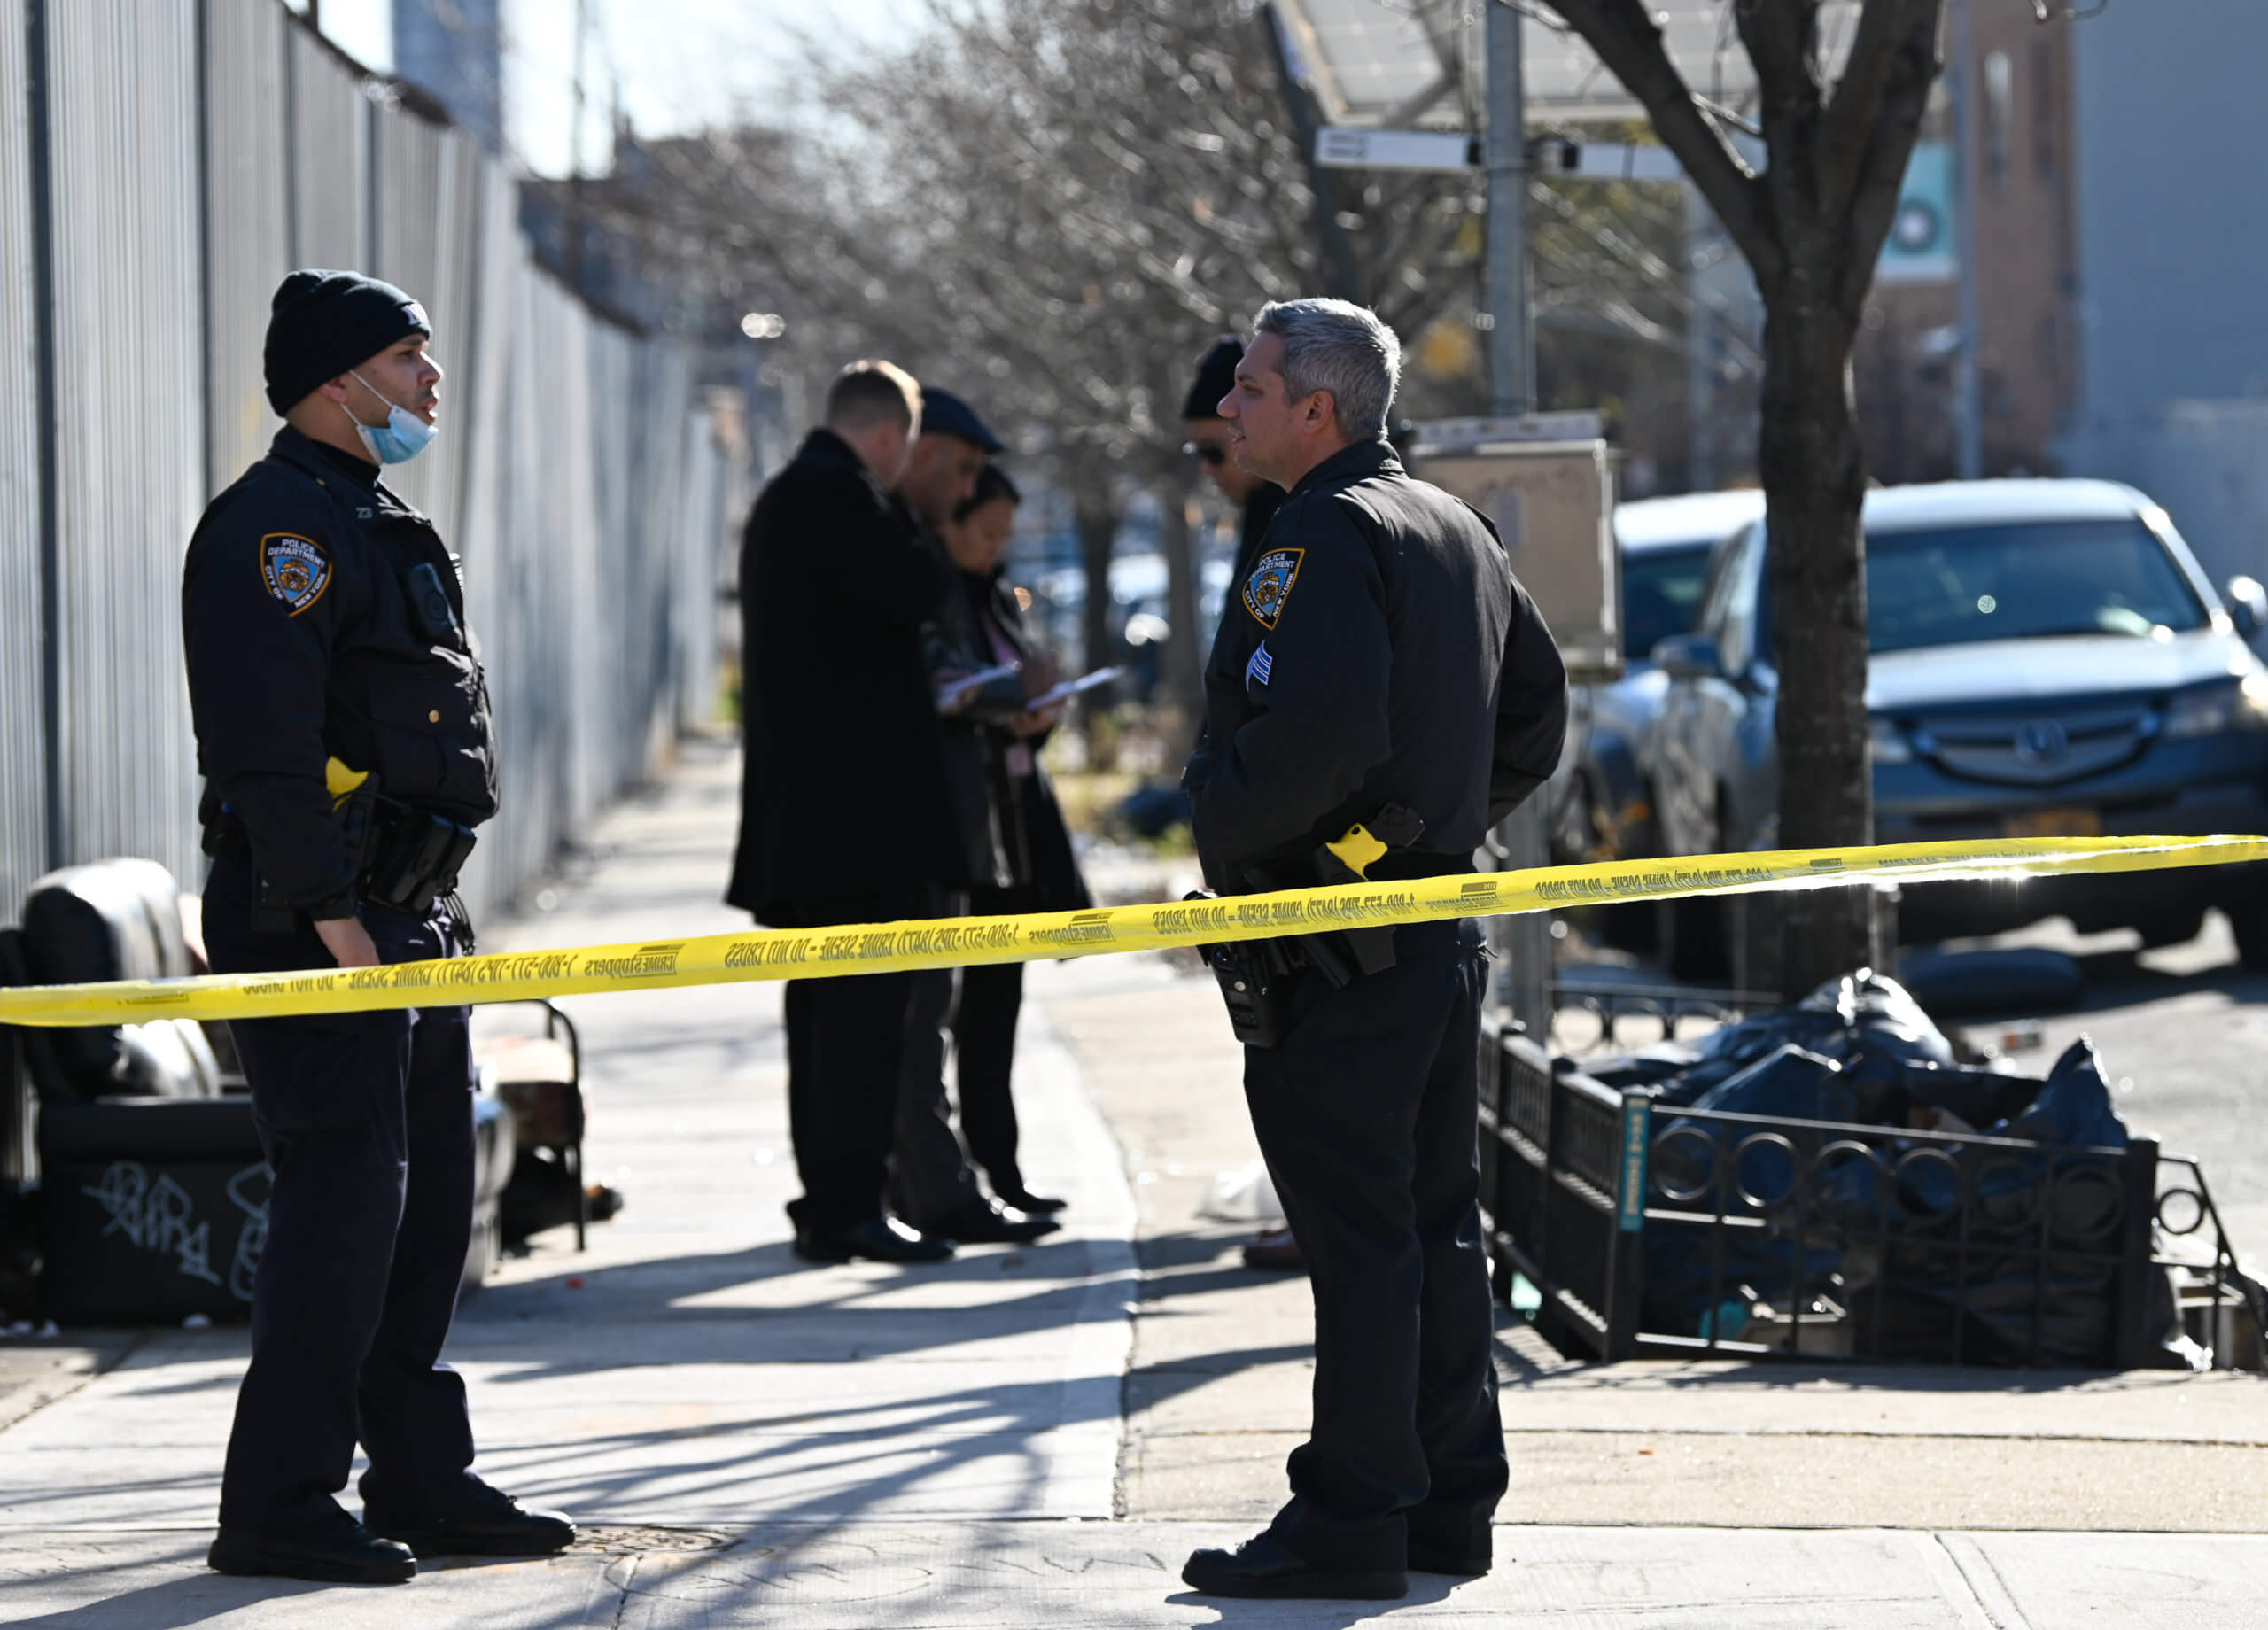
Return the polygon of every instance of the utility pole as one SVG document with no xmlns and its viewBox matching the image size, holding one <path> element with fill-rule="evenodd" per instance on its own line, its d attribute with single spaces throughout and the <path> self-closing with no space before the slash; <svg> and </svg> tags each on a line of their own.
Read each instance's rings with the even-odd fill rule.
<svg viewBox="0 0 2268 1630">
<path fill-rule="evenodd" d="M 1959 345 L 1954 363 L 1957 474 L 1963 480 L 1980 479 L 1983 474 L 1977 270 L 1977 216 L 1975 179 L 1977 154 L 1976 65 L 1971 26 L 1973 0 L 1950 0 L 1950 56 L 1946 79 L 1953 124 Z"/>
<path fill-rule="evenodd" d="M 1534 409 L 1534 380 L 1527 239 L 1527 160 L 1525 137 L 1521 14 L 1505 0 L 1490 0 L 1485 19 L 1488 123 L 1486 139 L 1487 209 L 1486 263 L 1491 321 L 1488 347 L 1493 415 L 1500 418 L 1519 417 Z"/>
<path fill-rule="evenodd" d="M 1525 133 L 1521 13 L 1505 0 L 1487 0 L 1485 29 L 1488 118 L 1485 148 L 1487 209 L 1486 242 L 1489 361 L 1493 416 L 1515 420 L 1534 409 L 1534 373 L 1528 244 L 1528 163 Z M 1548 913 L 1530 912 L 1497 920 L 1503 965 L 1503 995 L 1511 1014 L 1542 1042 L 1550 1037 L 1553 943 Z M 1512 869 L 1537 868 L 1549 865 L 1546 796 L 1540 791 L 1503 823 L 1495 835 L 1503 865 Z"/>
</svg>

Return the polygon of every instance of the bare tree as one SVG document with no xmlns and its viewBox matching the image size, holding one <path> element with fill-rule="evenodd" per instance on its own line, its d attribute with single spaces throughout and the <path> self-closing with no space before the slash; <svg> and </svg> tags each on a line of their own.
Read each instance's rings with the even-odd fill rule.
<svg viewBox="0 0 2268 1630">
<path fill-rule="evenodd" d="M 1680 76 L 1644 0 L 1545 0 L 1646 109 L 1655 130 L 1705 198 L 1756 276 L 1766 314 L 1758 468 L 1767 499 L 1775 652 L 1779 671 L 1780 842 L 1788 847 L 1834 847 L 1871 841 L 1864 548 L 1859 519 L 1867 480 L 1852 387 L 1851 360 L 1868 291 L 1940 63 L 1943 0 L 1864 0 L 1840 74 L 1829 75 L 1816 0 L 1728 0 L 1738 36 L 1754 67 L 1765 168 L 1753 171 L 1728 137 L 1719 115 Z M 1788 894 L 1780 977 L 1790 993 L 1874 959 L 1871 897 L 1864 889 Z"/>
<path fill-rule="evenodd" d="M 1241 328 L 1263 301 L 1329 291 L 1365 300 L 1412 341 L 1444 313 L 1462 317 L 1474 297 L 1481 200 L 1470 176 L 1355 173 L 1334 176 L 1326 238 L 1264 11 L 1248 0 L 941 0 L 899 49 L 814 66 L 805 82 L 822 115 L 791 130 L 759 123 L 640 146 L 609 202 L 658 257 L 684 266 L 676 281 L 788 316 L 794 353 L 819 370 L 853 349 L 879 349 L 972 396 L 1028 451 L 1043 454 L 1070 498 L 1090 585 L 1084 622 L 1090 655 L 1107 649 L 1111 545 L 1130 496 L 1145 489 L 1158 505 L 1169 582 L 1164 693 L 1191 724 L 1201 702 L 1196 565 L 1186 521 L 1195 476 L 1181 454 L 1180 406 L 1192 361 L 1212 334 Z M 1677 275 L 1610 215 L 1590 206 L 1546 225 L 1548 299 L 1617 332 L 1658 339 L 1655 291 L 1679 289 Z"/>
</svg>

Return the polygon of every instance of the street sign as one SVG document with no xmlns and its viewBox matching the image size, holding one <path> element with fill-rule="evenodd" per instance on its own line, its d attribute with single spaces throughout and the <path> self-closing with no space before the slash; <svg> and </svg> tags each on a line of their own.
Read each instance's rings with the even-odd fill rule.
<svg viewBox="0 0 2268 1630">
<path fill-rule="evenodd" d="M 1568 442 L 1597 439 L 1604 434 L 1603 415 L 1595 410 L 1560 410 L 1502 417 L 1480 417 L 1426 421 L 1417 425 L 1416 457 L 1489 450 L 1498 444 L 1519 442 Z"/>
<path fill-rule="evenodd" d="M 1683 169 L 1667 148 L 1657 144 L 1582 142 L 1547 136 L 1531 144 L 1531 169 L 1545 176 L 1610 181 L 1673 182 L 1683 181 Z"/>
<path fill-rule="evenodd" d="M 1898 208 L 1876 266 L 1876 281 L 1882 284 L 1944 283 L 1953 282 L 1960 271 L 1956 237 L 1954 151 L 1952 143 L 1925 141 L 1915 144 L 1901 187 Z"/>
<path fill-rule="evenodd" d="M 1323 167 L 1453 173 L 1479 170 L 1484 165 L 1481 138 L 1456 132 L 1396 130 L 1330 126 L 1317 130 L 1316 160 Z M 1655 144 L 1581 142 L 1555 136 L 1531 138 L 1527 157 L 1529 168 L 1535 174 L 1573 179 L 1645 182 L 1682 181 L 1682 170 L 1667 149 Z"/>
<path fill-rule="evenodd" d="M 1480 163 L 1480 139 L 1457 132 L 1391 130 L 1326 126 L 1317 132 L 1316 163 L 1324 167 L 1435 172 L 1458 172 L 1479 169 Z"/>
</svg>

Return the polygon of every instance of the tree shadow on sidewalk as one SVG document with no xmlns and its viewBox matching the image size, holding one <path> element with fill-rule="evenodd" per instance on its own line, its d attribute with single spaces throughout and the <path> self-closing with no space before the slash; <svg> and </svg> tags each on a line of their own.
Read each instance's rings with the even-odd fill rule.
<svg viewBox="0 0 2268 1630">
<path fill-rule="evenodd" d="M 63 1536 L 49 1549 L 61 1551 L 71 1561 L 57 1569 L 15 1568 L 18 1577 L 37 1579 L 45 1594 L 103 1589 L 106 1577 L 163 1568 L 165 1578 L 28 1617 L 7 1616 L 6 1623 L 25 1630 L 189 1630 L 267 1601 L 311 1597 L 336 1591 L 372 1589 L 285 1580 L 233 1578 L 206 1571 L 203 1564 L 209 1535 L 185 1535 L 156 1556 L 138 1551 L 123 1558 L 105 1554 L 80 1563 L 74 1555 L 77 1535 Z M 317 1603 L 310 1601 L 305 1622 L 318 1622 L 322 1616 Z M 103 1541 L 84 1540 L 87 1548 L 99 1549 Z"/>
</svg>

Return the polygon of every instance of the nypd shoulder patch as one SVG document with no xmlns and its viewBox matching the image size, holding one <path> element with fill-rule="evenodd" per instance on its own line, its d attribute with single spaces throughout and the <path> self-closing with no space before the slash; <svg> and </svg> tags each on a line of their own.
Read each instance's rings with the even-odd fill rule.
<svg viewBox="0 0 2268 1630">
<path fill-rule="evenodd" d="M 260 553 L 262 580 L 268 594 L 285 605 L 291 616 L 297 617 L 316 602 L 326 590 L 332 577 L 332 564 L 324 547 L 306 537 L 287 533 L 272 533 L 262 536 Z"/>
<path fill-rule="evenodd" d="M 1304 553 L 1303 549 L 1272 549 L 1260 556 L 1242 591 L 1243 603 L 1249 613 L 1263 626 L 1273 630 L 1298 576 Z"/>
</svg>

